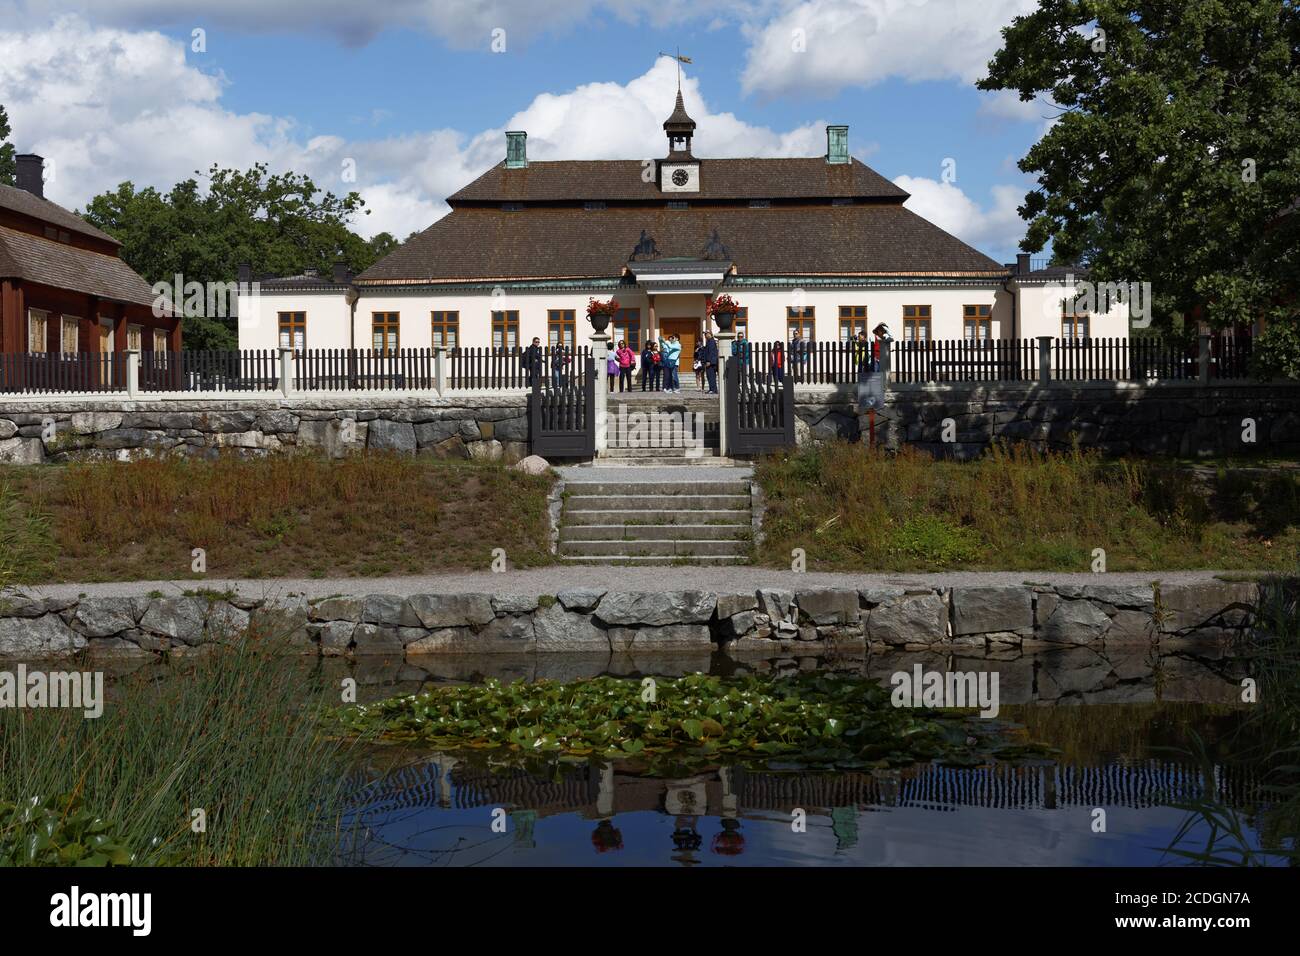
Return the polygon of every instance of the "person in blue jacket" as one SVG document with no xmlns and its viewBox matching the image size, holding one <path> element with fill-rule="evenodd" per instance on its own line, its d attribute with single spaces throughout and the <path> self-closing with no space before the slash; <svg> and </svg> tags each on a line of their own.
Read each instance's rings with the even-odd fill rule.
<svg viewBox="0 0 1300 956">
<path fill-rule="evenodd" d="M 706 331 L 704 345 L 701 351 L 700 362 L 707 379 L 707 393 L 712 394 L 718 394 L 717 375 L 719 360 L 718 344 L 711 331 Z"/>
<path fill-rule="evenodd" d="M 679 360 L 682 348 L 678 334 L 673 334 L 664 341 L 662 349 L 665 380 L 663 392 L 668 393 L 676 393 L 680 391 L 680 381 L 678 371 Z"/>
</svg>

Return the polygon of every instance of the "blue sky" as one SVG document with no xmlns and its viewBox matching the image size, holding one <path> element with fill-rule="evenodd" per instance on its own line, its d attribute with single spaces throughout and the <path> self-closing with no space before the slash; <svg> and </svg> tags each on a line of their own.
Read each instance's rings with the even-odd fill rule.
<svg viewBox="0 0 1300 956">
<path fill-rule="evenodd" d="M 818 155 L 824 150 L 824 123 L 848 123 L 854 154 L 913 193 L 909 206 L 1002 261 L 1012 258 L 1024 228 L 1013 211 L 1031 182 L 1014 165 L 1042 132 L 1050 108 L 975 91 L 973 81 L 997 46 L 998 31 L 1028 0 L 811 0 L 801 3 L 765 0 L 741 8 L 722 0 L 680 4 L 676 0 L 586 0 L 548 5 L 509 0 L 432 7 L 424 0 L 277 1 L 269 11 L 251 0 L 117 0 L 112 6 L 87 0 L 0 0 L 0 99 L 10 110 L 16 145 L 51 156 L 59 174 L 49 192 L 73 207 L 122 180 L 164 187 L 213 163 L 244 166 L 256 160 L 309 173 L 330 190 L 359 189 L 372 209 L 360 231 L 387 229 L 402 237 L 445 213 L 442 198 L 504 155 L 503 129 L 528 128 L 533 158 L 643 158 L 663 153 L 661 122 L 672 107 L 675 69 L 656 54 L 678 47 L 694 61 L 684 71 L 688 107 L 697 120 L 696 155 Z M 955 160 L 956 180 L 943 182 L 944 160 Z M 349 159 L 357 172 L 353 182 L 338 172 Z M 194 51 L 193 30 L 202 28 L 205 50 Z M 2 15 L 21 8 L 22 20 Z"/>
</svg>

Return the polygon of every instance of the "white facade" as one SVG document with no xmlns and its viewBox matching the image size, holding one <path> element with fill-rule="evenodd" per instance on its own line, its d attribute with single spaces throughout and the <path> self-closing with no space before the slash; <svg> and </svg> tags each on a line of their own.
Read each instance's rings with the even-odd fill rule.
<svg viewBox="0 0 1300 956">
<path fill-rule="evenodd" d="M 302 313 L 305 327 L 304 345 L 308 349 L 343 349 L 365 346 L 365 342 L 352 343 L 351 309 L 345 293 L 341 291 L 309 291 L 275 292 L 264 291 L 255 295 L 241 294 L 239 301 L 238 335 L 240 350 L 276 349 L 283 344 L 290 346 L 297 344 L 286 335 L 282 343 L 281 328 L 291 329 L 290 323 L 282 323 L 281 316 Z"/>
<path fill-rule="evenodd" d="M 588 344 L 592 330 L 585 317 L 588 300 L 616 298 L 639 333 L 639 344 L 658 336 L 665 320 L 695 319 L 703 331 L 705 294 L 648 294 L 638 289 L 553 290 L 486 286 L 478 290 L 443 291 L 431 288 L 405 292 L 361 287 L 353 309 L 344 291 L 267 291 L 240 299 L 240 348 L 267 349 L 290 343 L 280 330 L 291 328 L 281 317 L 301 314 L 307 349 L 373 348 L 376 332 L 397 328 L 399 348 L 430 348 L 436 344 L 469 347 L 529 344 L 534 336 L 549 344 L 562 333 L 567 343 Z M 788 341 L 794 328 L 822 343 L 840 340 L 850 328 L 886 323 L 897 340 L 919 337 L 937 340 L 1076 337 L 1082 323 L 1063 323 L 1061 300 L 1072 295 L 1063 285 L 1012 282 L 962 285 L 902 284 L 805 288 L 793 285 L 777 288 L 729 284 L 724 287 L 746 311 L 746 334 L 753 341 Z M 1128 309 L 1117 305 L 1107 314 L 1090 314 L 1085 333 L 1092 338 L 1128 337 Z M 620 319 L 614 322 L 616 339 L 631 332 Z M 446 338 L 435 342 L 435 315 Z M 509 321 L 493 324 L 493 313 L 502 313 Z M 842 319 L 841 309 L 850 309 L 852 318 Z"/>
</svg>

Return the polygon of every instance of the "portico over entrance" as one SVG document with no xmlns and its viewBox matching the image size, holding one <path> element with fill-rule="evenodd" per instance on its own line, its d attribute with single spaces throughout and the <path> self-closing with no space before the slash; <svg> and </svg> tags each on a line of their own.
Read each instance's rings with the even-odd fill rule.
<svg viewBox="0 0 1300 956">
<path fill-rule="evenodd" d="M 650 306 L 650 337 L 659 338 L 676 331 L 685 339 L 688 335 L 693 349 L 696 333 L 702 331 L 706 301 L 716 294 L 725 277 L 734 270 L 733 262 L 713 259 L 662 258 L 649 261 L 630 261 L 627 266 L 638 286 L 647 296 Z M 672 296 L 671 314 L 658 315 L 656 296 Z M 698 311 L 684 308 L 684 303 L 698 302 Z M 689 370 L 689 357 L 685 365 Z M 684 351 L 688 358 L 691 352 Z"/>
</svg>

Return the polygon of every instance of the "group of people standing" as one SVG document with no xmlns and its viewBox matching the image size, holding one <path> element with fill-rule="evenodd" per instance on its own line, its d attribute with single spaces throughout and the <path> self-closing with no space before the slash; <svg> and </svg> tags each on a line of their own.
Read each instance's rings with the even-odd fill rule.
<svg viewBox="0 0 1300 956">
<path fill-rule="evenodd" d="M 667 335 L 661 342 L 649 339 L 639 355 L 621 338 L 607 360 L 606 372 L 610 392 L 634 391 L 634 373 L 639 373 L 641 391 L 681 392 L 679 369 L 683 347 L 678 334 Z M 768 353 L 768 370 L 776 383 L 781 384 L 789 366 L 797 376 L 801 365 L 807 362 L 814 347 L 812 342 L 795 336 L 786 347 L 778 342 Z M 711 331 L 706 331 L 703 338 L 696 344 L 692 361 L 700 389 L 709 394 L 718 394 L 719 344 Z M 881 339 L 892 340 L 887 325 L 880 323 L 869 338 L 865 331 L 859 331 L 852 341 L 856 366 L 860 378 L 880 368 L 879 352 Z M 552 348 L 549 362 L 552 385 L 559 388 L 567 382 L 574 359 L 573 347 L 561 344 Z M 534 376 L 543 372 L 544 354 L 540 339 L 535 337 L 522 356 L 527 383 L 531 388 Z M 739 332 L 731 346 L 731 358 L 744 369 L 753 359 L 751 343 Z"/>
<path fill-rule="evenodd" d="M 549 361 L 552 388 L 560 388 L 565 385 L 571 372 L 574 359 L 574 351 L 572 347 L 562 344 L 558 344 L 551 349 Z M 539 337 L 534 337 L 531 343 L 521 354 L 521 362 L 525 376 L 526 386 L 532 388 L 536 378 L 544 375 L 546 362 L 544 351 Z"/>
<path fill-rule="evenodd" d="M 633 373 L 639 371 L 641 391 L 662 391 L 666 393 L 677 393 L 681 391 L 679 370 L 680 358 L 683 347 L 678 334 L 670 334 L 660 342 L 648 340 L 639 356 L 624 340 L 619 340 L 616 349 L 608 356 L 606 369 L 610 392 L 614 392 L 617 383 L 617 391 L 634 391 Z"/>
</svg>

